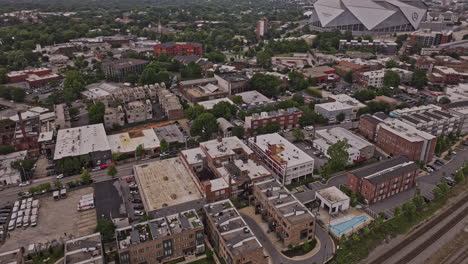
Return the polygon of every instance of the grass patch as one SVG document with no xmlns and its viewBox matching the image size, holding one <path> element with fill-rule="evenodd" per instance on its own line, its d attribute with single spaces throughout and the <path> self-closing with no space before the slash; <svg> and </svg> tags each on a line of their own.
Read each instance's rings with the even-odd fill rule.
<svg viewBox="0 0 468 264">
<path fill-rule="evenodd" d="M 313 250 L 316 246 L 317 242 L 314 238 L 312 241 L 308 241 L 301 245 L 294 247 L 282 252 L 285 255 L 290 258 L 298 256 L 302 256 L 308 253 Z"/>
<path fill-rule="evenodd" d="M 210 261 L 208 258 L 203 258 L 205 259 L 201 259 L 188 263 L 189 264 L 215 264 L 215 261 L 211 259 Z"/>
<path fill-rule="evenodd" d="M 36 255 L 30 255 L 26 258 L 29 260 L 33 260 L 32 261 L 33 264 L 52 264 L 56 262 L 64 256 L 64 250 L 63 245 L 59 247 L 53 248 L 49 248 L 48 250 L 40 252 Z"/>
</svg>

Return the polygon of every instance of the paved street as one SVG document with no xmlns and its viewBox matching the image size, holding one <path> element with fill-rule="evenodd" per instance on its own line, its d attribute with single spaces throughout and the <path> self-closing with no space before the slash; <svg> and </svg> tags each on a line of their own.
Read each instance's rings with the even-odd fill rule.
<svg viewBox="0 0 468 264">
<path fill-rule="evenodd" d="M 242 216 L 254 233 L 268 253 L 272 264 L 303 264 L 324 263 L 333 255 L 334 251 L 334 244 L 330 236 L 324 230 L 317 226 L 316 232 L 316 236 L 320 242 L 320 249 L 318 253 L 313 256 L 309 258 L 302 260 L 297 260 L 289 259 L 279 252 L 266 235 L 261 229 L 257 222 L 245 214 L 241 213 Z"/>
</svg>

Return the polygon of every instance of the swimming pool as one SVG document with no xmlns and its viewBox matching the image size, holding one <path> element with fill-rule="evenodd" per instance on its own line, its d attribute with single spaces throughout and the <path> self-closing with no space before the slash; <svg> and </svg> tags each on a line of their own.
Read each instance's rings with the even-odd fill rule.
<svg viewBox="0 0 468 264">
<path fill-rule="evenodd" d="M 330 226 L 330 230 L 331 230 L 333 234 L 335 234 L 338 238 L 345 234 L 354 228 L 357 227 L 368 220 L 370 218 L 366 215 L 362 215 L 360 216 L 354 217 L 350 219 Z"/>
</svg>

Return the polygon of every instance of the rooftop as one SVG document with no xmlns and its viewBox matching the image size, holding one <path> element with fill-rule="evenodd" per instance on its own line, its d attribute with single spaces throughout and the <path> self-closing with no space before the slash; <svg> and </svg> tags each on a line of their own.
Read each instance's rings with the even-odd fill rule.
<svg viewBox="0 0 468 264">
<path fill-rule="evenodd" d="M 411 161 L 405 156 L 397 156 L 390 159 L 384 160 L 380 162 L 352 171 L 350 173 L 360 178 L 366 179 L 372 183 L 377 184 L 385 181 L 392 178 L 418 169 L 419 167 L 415 162 Z"/>
<path fill-rule="evenodd" d="M 323 138 L 330 144 L 334 144 L 341 140 L 346 140 L 350 147 L 350 148 L 354 148 L 359 150 L 369 146 L 372 146 L 373 144 L 362 138 L 356 135 L 350 131 L 344 128 L 340 127 L 334 127 L 334 128 L 319 130 L 315 132 L 319 137 Z"/>
<path fill-rule="evenodd" d="M 219 103 L 220 102 L 227 102 L 231 104 L 235 104 L 228 98 L 218 98 L 220 99 L 215 99 L 206 101 L 198 102 L 197 104 L 202 106 L 207 110 L 212 110 L 215 104 Z"/>
<path fill-rule="evenodd" d="M 293 195 L 277 181 L 274 179 L 269 179 L 264 181 L 258 182 L 254 184 L 267 198 L 268 202 L 271 206 L 276 208 L 279 212 L 284 220 L 289 222 L 293 224 L 300 223 L 304 221 L 311 221 L 315 218 L 310 211 Z"/>
<path fill-rule="evenodd" d="M 165 238 L 179 234 L 199 228 L 203 228 L 203 223 L 194 209 L 166 216 L 129 226 L 117 229 L 116 234 L 119 249 L 123 249 L 149 241 Z"/>
<path fill-rule="evenodd" d="M 230 162 L 226 162 L 222 167 L 218 168 L 218 171 L 223 178 L 223 179 L 227 184 L 231 178 L 233 184 L 241 184 L 242 182 L 251 180 L 253 181 L 260 178 L 271 176 L 271 174 L 266 168 L 261 165 L 250 159 L 244 161 L 239 159 Z"/>
<path fill-rule="evenodd" d="M 379 124 L 380 127 L 385 129 L 411 142 L 417 142 L 427 140 L 431 140 L 435 138 L 434 136 L 426 132 L 420 130 L 398 119 L 391 118 L 387 118 Z M 419 114 L 414 114 L 417 115 Z"/>
<path fill-rule="evenodd" d="M 154 127 L 153 129 L 155 132 L 157 137 L 162 140 L 162 139 L 166 140 L 166 142 L 170 143 L 174 142 L 181 143 L 185 141 L 185 137 L 183 133 L 181 132 L 176 124 L 172 124 L 168 125 L 159 127 Z"/>
<path fill-rule="evenodd" d="M 250 143 L 255 145 L 260 148 L 263 152 L 268 153 L 268 155 L 279 163 L 288 166 L 294 166 L 302 164 L 308 162 L 313 162 L 314 159 L 290 142 L 286 139 L 281 136 L 277 133 L 269 134 L 259 135 L 248 139 Z"/>
<path fill-rule="evenodd" d="M 331 94 L 329 97 L 334 100 L 341 103 L 349 105 L 355 107 L 366 107 L 366 105 L 362 103 L 358 100 L 346 94 L 336 94 L 338 95 Z"/>
<path fill-rule="evenodd" d="M 57 136 L 54 160 L 58 160 L 67 157 L 79 156 L 99 151 L 108 151 L 110 148 L 103 124 L 96 124 L 85 126 L 72 128 L 62 129 L 58 131 Z"/>
<path fill-rule="evenodd" d="M 105 263 L 100 233 L 95 233 L 90 235 L 69 240 L 65 242 L 64 264 L 86 264 L 84 263 L 98 264 Z"/>
<path fill-rule="evenodd" d="M 236 96 L 241 96 L 244 103 L 250 105 L 256 105 L 267 104 L 273 102 L 273 101 L 259 92 L 255 90 L 251 90 L 253 91 L 249 91 L 236 94 Z"/>
<path fill-rule="evenodd" d="M 152 129 L 144 129 L 146 130 L 126 132 L 107 136 L 107 139 L 109 143 L 112 153 L 126 153 L 135 151 L 139 145 L 142 145 L 144 149 L 152 149 L 159 148 L 160 144 L 160 141 L 156 135 L 155 131 Z"/>
<path fill-rule="evenodd" d="M 207 214 L 212 220 L 225 242 L 231 253 L 236 256 L 247 254 L 251 251 L 263 248 L 261 244 L 253 233 L 250 228 L 239 213 L 230 200 L 224 200 L 209 204 L 204 207 Z"/>
<path fill-rule="evenodd" d="M 325 188 L 317 191 L 317 193 L 332 204 L 350 199 L 348 196 L 335 186 L 330 186 L 332 187 Z"/>
<path fill-rule="evenodd" d="M 13 183 L 18 183 L 18 181 L 21 181 L 21 174 L 18 170 L 11 167 L 11 163 L 17 160 L 23 160 L 26 158 L 27 154 L 27 150 L 16 152 L 15 152 L 3 155 L 0 155 L 0 181 L 6 181 L 8 184 Z"/>
<path fill-rule="evenodd" d="M 202 197 L 197 188 L 195 183 L 192 178 L 190 173 L 182 163 L 179 157 L 151 162 L 149 163 L 134 166 L 135 177 L 140 188 L 141 196 L 145 206 L 146 211 L 152 211 L 162 207 L 166 207 L 190 201 L 199 199 Z"/>
<path fill-rule="evenodd" d="M 238 154 L 237 150 L 242 150 L 248 155 L 252 154 L 253 152 L 244 142 L 237 137 L 233 136 L 234 137 L 221 138 L 200 143 L 200 148 L 204 149 L 209 156 L 214 159 L 227 156 L 234 155 Z"/>
<path fill-rule="evenodd" d="M 321 107 L 321 108 L 326 110 L 327 111 L 340 111 L 345 110 L 347 109 L 352 110 L 353 106 L 346 103 L 338 102 L 340 101 L 336 101 L 334 102 L 330 102 L 326 103 L 316 104 L 315 107 Z"/>
<path fill-rule="evenodd" d="M 130 67 L 137 65 L 141 65 L 148 64 L 149 62 L 145 60 L 136 59 L 130 58 L 122 58 L 124 59 L 120 59 L 108 62 L 103 62 L 102 65 L 104 67 L 110 67 L 118 69 L 122 69 Z"/>
</svg>

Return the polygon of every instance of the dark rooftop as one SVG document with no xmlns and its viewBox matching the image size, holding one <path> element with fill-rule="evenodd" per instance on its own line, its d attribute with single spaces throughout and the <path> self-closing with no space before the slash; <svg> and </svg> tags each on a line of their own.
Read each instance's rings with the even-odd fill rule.
<svg viewBox="0 0 468 264">
<path fill-rule="evenodd" d="M 105 218 L 109 220 L 113 218 L 123 218 L 127 217 L 127 215 L 123 201 L 121 191 L 120 184 L 118 180 L 109 180 L 111 181 L 106 181 L 95 183 L 95 198 L 97 218 L 100 219 Z"/>
<path fill-rule="evenodd" d="M 403 156 L 397 156 L 390 159 L 379 162 L 369 166 L 352 171 L 350 173 L 360 178 L 365 178 L 375 185 L 386 180 L 405 173 L 418 169 L 420 167 L 414 162 L 410 161 L 407 157 Z"/>
<path fill-rule="evenodd" d="M 365 120 L 374 124 L 377 124 L 381 122 L 382 121 L 369 114 L 364 114 L 366 115 L 362 115 L 361 118 Z"/>
</svg>

